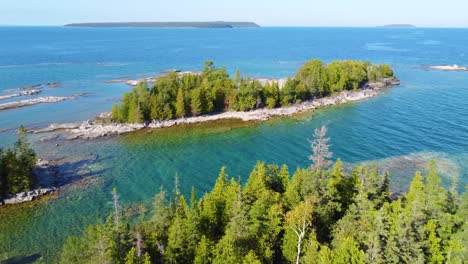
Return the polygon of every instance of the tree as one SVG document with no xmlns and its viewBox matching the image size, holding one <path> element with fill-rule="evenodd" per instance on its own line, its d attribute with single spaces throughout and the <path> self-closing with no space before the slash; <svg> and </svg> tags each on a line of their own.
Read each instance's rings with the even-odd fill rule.
<svg viewBox="0 0 468 264">
<path fill-rule="evenodd" d="M 436 229 L 437 227 L 435 221 L 431 219 L 427 222 L 426 227 L 425 227 L 428 233 L 428 241 L 429 247 L 428 245 L 430 257 L 429 258 L 429 263 L 436 264 L 440 264 L 444 263 L 445 259 L 443 250 L 440 243 L 441 243 L 442 239 L 437 236 Z"/>
<path fill-rule="evenodd" d="M 147 218 L 135 219 L 136 233 L 132 234 L 130 225 L 120 213 L 117 192 L 113 191 L 114 209 L 105 222 L 87 228 L 81 236 L 67 239 L 60 257 L 62 263 L 178 263 L 287 263 L 328 264 L 361 263 L 463 263 L 466 258 L 468 201 L 466 192 L 459 198 L 455 183 L 449 192 L 444 189 L 433 165 L 424 174 L 416 172 L 407 193 L 390 198 L 388 186 L 390 179 L 388 173 L 382 175 L 375 164 L 368 166 L 357 166 L 348 174 L 339 159 L 331 169 L 325 168 L 315 170 L 298 168 L 291 179 L 286 166 L 267 165 L 261 161 L 256 164 L 244 186 L 237 180 L 229 179 L 223 166 L 212 190 L 198 200 L 193 189 L 190 206 L 186 203 L 176 177 L 173 197 L 167 201 L 163 189 L 156 195 L 154 209 Z M 9 159 L 8 154 L 0 152 L 1 160 Z M 29 149 L 18 144 L 17 149 Z"/>
<path fill-rule="evenodd" d="M 337 247 L 333 249 L 333 264 L 364 264 L 364 257 L 365 255 L 363 251 L 359 249 L 358 245 L 352 238 L 348 237 L 342 240 Z"/>
<path fill-rule="evenodd" d="M 245 257 L 242 262 L 242 264 L 260 264 L 262 263 L 255 253 L 254 251 L 249 251 L 249 252 Z"/>
<path fill-rule="evenodd" d="M 191 102 L 190 107 L 191 105 L 191 111 L 192 115 L 196 116 L 202 114 L 203 112 L 204 101 L 203 96 L 203 92 L 201 88 L 197 88 L 193 90 L 192 89 L 191 98 Z"/>
<path fill-rule="evenodd" d="M 195 253 L 194 264 L 205 264 L 212 263 L 213 257 L 213 242 L 206 238 L 206 236 L 202 236 L 202 237 L 196 248 Z"/>
<path fill-rule="evenodd" d="M 185 101 L 183 92 L 181 88 L 180 87 L 177 94 L 176 105 L 176 116 L 180 118 L 185 116 L 186 114 L 185 105 Z"/>
<path fill-rule="evenodd" d="M 12 149 L 6 149 L 6 151 L 0 150 L 0 198 L 2 198 L 6 195 L 21 192 L 29 191 L 35 184 L 36 179 L 33 172 L 36 165 L 37 156 L 34 150 L 30 147 L 24 126 L 20 126 L 18 130 L 18 138 Z"/>
<path fill-rule="evenodd" d="M 121 111 L 118 105 L 116 104 L 114 104 L 112 108 L 112 119 L 117 122 L 121 122 L 122 120 L 120 116 Z"/>
<path fill-rule="evenodd" d="M 333 163 L 328 159 L 332 158 L 332 152 L 329 151 L 330 146 L 329 144 L 330 138 L 326 138 L 327 130 L 326 126 L 323 126 L 319 129 L 315 129 L 314 134 L 314 139 L 310 141 L 313 154 L 308 158 L 312 161 L 311 170 L 318 170 L 329 167 Z"/>
<path fill-rule="evenodd" d="M 290 229 L 296 234 L 297 238 L 297 251 L 296 264 L 300 263 L 301 250 L 303 241 L 308 230 L 308 229 L 312 223 L 313 203 L 311 198 L 310 198 L 303 202 L 302 202 L 291 211 L 287 213 L 286 217 L 286 221 Z"/>
<path fill-rule="evenodd" d="M 167 120 L 176 117 L 183 117 L 188 115 L 190 110 L 193 116 L 226 110 L 245 111 L 266 107 L 271 108 L 279 106 L 285 106 L 342 91 L 357 89 L 370 81 L 379 81 L 385 78 L 393 76 L 393 72 L 388 65 L 372 65 L 368 62 L 354 61 L 335 61 L 327 65 L 316 58 L 305 63 L 293 78 L 288 78 L 280 90 L 277 81 L 268 81 L 262 85 L 258 80 L 241 77 L 238 70 L 231 79 L 225 68 L 215 68 L 213 61 L 206 61 L 201 74 L 179 74 L 174 72 L 158 77 L 150 90 L 145 82 L 138 83 L 136 87 L 129 92 L 125 93 L 120 105 L 112 106 L 112 119 L 117 122 L 139 123 L 152 120 Z"/>
</svg>

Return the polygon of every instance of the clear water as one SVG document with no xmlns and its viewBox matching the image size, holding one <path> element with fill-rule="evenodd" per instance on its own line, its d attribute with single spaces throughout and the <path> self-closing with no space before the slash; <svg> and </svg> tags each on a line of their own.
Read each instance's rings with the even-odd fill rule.
<svg viewBox="0 0 468 264">
<path fill-rule="evenodd" d="M 200 195 L 211 188 L 221 166 L 226 165 L 231 176 L 245 179 L 257 160 L 288 164 L 292 173 L 297 166 L 307 166 L 309 151 L 307 140 L 317 126 L 328 125 L 335 155 L 350 164 L 373 161 L 392 172 L 393 188 L 405 190 L 414 171 L 430 159 L 437 159 L 445 184 L 453 177 L 459 177 L 462 186 L 468 182 L 468 72 L 445 72 L 428 70 L 430 65 L 451 64 L 468 65 L 468 29 L 314 28 L 202 29 L 93 29 L 46 27 L 0 27 L 0 93 L 7 93 L 12 88 L 54 81 L 62 82 L 59 88 L 45 88 L 42 95 L 68 95 L 83 92 L 87 95 L 75 101 L 38 105 L 0 112 L 0 147 L 10 146 L 15 137 L 12 130 L 22 124 L 30 127 L 47 125 L 51 123 L 86 120 L 108 109 L 129 87 L 124 84 L 107 84 L 102 81 L 127 77 L 149 76 L 165 69 L 198 70 L 206 59 L 211 59 L 218 65 L 225 65 L 231 73 L 238 69 L 246 75 L 277 77 L 291 76 L 306 59 L 317 58 L 327 61 L 338 59 L 359 59 L 392 64 L 403 85 L 385 90 L 380 96 L 362 102 L 323 109 L 293 117 L 275 119 L 261 124 L 230 121 L 160 130 L 152 133 L 145 131 L 114 138 L 91 141 L 56 141 L 41 144 L 37 139 L 45 135 L 30 135 L 40 156 L 52 158 L 67 157 L 70 161 L 64 172 L 70 175 L 81 175 L 85 180 L 63 189 L 57 198 L 34 205 L 0 209 L 0 260 L 16 257 L 21 260 L 33 259 L 44 262 L 53 261 L 66 236 L 79 233 L 82 228 L 103 218 L 110 210 L 110 192 L 113 187 L 118 187 L 124 208 L 151 203 L 151 198 L 162 186 L 172 189 L 174 175 L 179 174 L 182 190 L 187 194 L 193 185 Z M 96 161 L 82 162 L 78 160 L 92 155 Z"/>
</svg>

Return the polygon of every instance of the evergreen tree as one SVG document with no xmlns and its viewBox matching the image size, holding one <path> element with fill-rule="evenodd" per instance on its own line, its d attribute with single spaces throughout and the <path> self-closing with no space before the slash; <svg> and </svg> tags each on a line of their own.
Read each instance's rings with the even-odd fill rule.
<svg viewBox="0 0 468 264">
<path fill-rule="evenodd" d="M 337 247 L 333 249 L 333 264 L 364 264 L 364 257 L 365 255 L 363 251 L 359 249 L 358 244 L 351 238 L 347 237 L 340 241 Z"/>
<path fill-rule="evenodd" d="M 181 117 L 185 117 L 186 113 L 185 106 L 185 101 L 183 92 L 181 88 L 179 88 L 177 96 L 176 107 L 176 117 L 181 118 Z"/>
<path fill-rule="evenodd" d="M 194 264 L 207 264 L 212 263 L 213 259 L 213 242 L 208 239 L 203 235 L 200 240 L 200 241 L 197 246 L 195 252 Z"/>
<path fill-rule="evenodd" d="M 190 107 L 191 105 L 191 111 L 192 115 L 196 116 L 202 114 L 203 112 L 203 102 L 204 104 L 203 96 L 203 92 L 201 88 L 197 88 L 193 90 L 192 89 L 191 98 L 191 102 Z"/>
</svg>

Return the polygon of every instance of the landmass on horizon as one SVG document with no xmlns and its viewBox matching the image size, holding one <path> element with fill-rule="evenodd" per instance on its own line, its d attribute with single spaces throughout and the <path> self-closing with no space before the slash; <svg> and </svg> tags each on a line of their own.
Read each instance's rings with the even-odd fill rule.
<svg viewBox="0 0 468 264">
<path fill-rule="evenodd" d="M 379 26 L 377 27 L 392 28 L 416 28 L 416 26 L 411 24 L 389 24 L 387 25 Z"/>
<path fill-rule="evenodd" d="M 203 21 L 201 22 L 103 22 L 81 23 L 74 23 L 65 25 L 65 27 L 123 27 L 142 27 L 165 28 L 241 28 L 260 27 L 259 25 L 253 22 L 236 22 L 214 21 Z"/>
</svg>

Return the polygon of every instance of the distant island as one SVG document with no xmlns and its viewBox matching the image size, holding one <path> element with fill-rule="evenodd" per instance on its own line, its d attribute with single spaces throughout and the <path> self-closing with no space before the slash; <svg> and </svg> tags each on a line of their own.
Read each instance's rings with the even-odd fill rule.
<svg viewBox="0 0 468 264">
<path fill-rule="evenodd" d="M 253 22 L 232 22 L 216 21 L 211 22 L 104 22 L 82 23 L 74 23 L 65 25 L 65 27 L 107 27 L 105 28 L 114 27 L 134 27 L 157 28 L 245 28 L 260 27 L 259 25 Z"/>
<path fill-rule="evenodd" d="M 413 28 L 417 27 L 415 25 L 407 24 L 391 24 L 387 25 L 381 26 L 378 27 L 393 28 Z"/>
</svg>

